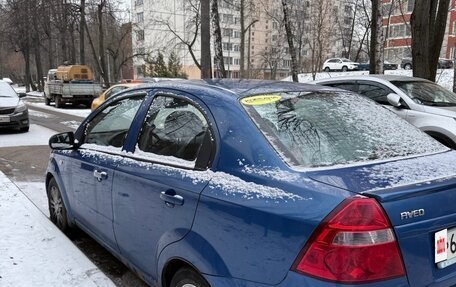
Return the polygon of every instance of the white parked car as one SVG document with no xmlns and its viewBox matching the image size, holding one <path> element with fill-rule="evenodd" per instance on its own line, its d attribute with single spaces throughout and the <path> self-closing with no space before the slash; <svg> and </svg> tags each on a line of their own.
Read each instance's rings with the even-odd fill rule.
<svg viewBox="0 0 456 287">
<path fill-rule="evenodd" d="M 358 68 L 359 63 L 354 62 L 351 60 L 344 58 L 332 58 L 325 61 L 322 69 L 327 72 L 334 71 L 343 71 L 343 72 L 351 70 L 357 70 Z"/>
<path fill-rule="evenodd" d="M 443 144 L 451 148 L 456 149 L 456 94 L 444 88 L 433 82 L 419 78 L 394 75 L 362 75 L 358 76 L 351 76 L 323 79 L 312 82 L 321 85 L 334 87 L 352 91 L 365 96 L 383 105 L 410 123 L 431 136 Z"/>
</svg>

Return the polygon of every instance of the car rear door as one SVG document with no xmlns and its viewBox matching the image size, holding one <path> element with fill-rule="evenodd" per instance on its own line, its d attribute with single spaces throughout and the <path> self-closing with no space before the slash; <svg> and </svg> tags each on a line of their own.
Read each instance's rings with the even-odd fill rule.
<svg viewBox="0 0 456 287">
<path fill-rule="evenodd" d="M 152 103 L 137 135 L 131 135 L 130 160 L 120 162 L 115 171 L 113 186 L 114 231 L 121 254 L 148 276 L 156 279 L 157 273 L 155 264 L 161 250 L 170 243 L 180 240 L 190 231 L 200 194 L 210 179 L 210 174 L 207 170 L 213 149 L 207 115 L 211 114 L 204 108 L 204 104 L 189 94 L 165 92 L 155 95 Z"/>
</svg>

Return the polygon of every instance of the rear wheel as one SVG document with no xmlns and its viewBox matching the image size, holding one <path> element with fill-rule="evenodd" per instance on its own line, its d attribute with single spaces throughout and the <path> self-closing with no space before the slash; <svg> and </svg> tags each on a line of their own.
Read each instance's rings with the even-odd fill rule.
<svg viewBox="0 0 456 287">
<path fill-rule="evenodd" d="M 45 104 L 45 105 L 49 106 L 51 102 L 50 98 L 48 98 L 46 94 L 44 94 Z"/>
<path fill-rule="evenodd" d="M 348 70 L 349 69 L 345 66 L 342 67 L 342 72 L 347 72 Z"/>
<path fill-rule="evenodd" d="M 411 70 L 412 69 L 412 65 L 410 64 L 405 64 L 404 67 L 405 70 Z"/>
<path fill-rule="evenodd" d="M 70 230 L 67 217 L 67 211 L 63 200 L 61 194 L 60 190 L 54 178 L 49 181 L 47 188 L 48 201 L 50 216 L 51 221 L 63 232 L 66 233 Z"/>
<path fill-rule="evenodd" d="M 330 68 L 329 67 L 325 67 L 324 70 L 326 72 L 330 72 Z"/>
<path fill-rule="evenodd" d="M 210 287 L 209 285 L 203 277 L 199 274 L 193 270 L 189 268 L 180 268 L 173 277 L 170 284 L 170 287 Z"/>
<path fill-rule="evenodd" d="M 62 102 L 61 95 L 57 95 L 55 98 L 55 107 L 58 108 L 62 108 L 63 103 Z"/>
</svg>

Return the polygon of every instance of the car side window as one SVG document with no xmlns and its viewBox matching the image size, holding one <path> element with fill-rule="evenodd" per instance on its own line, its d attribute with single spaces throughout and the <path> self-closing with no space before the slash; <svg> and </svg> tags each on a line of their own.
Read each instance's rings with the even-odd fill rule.
<svg viewBox="0 0 456 287">
<path fill-rule="evenodd" d="M 381 85 L 376 85 L 364 83 L 360 83 L 359 86 L 358 93 L 371 99 L 383 105 L 390 105 L 387 99 L 387 95 L 393 91 L 389 90 L 380 86 Z"/>
<path fill-rule="evenodd" d="M 154 100 L 149 110 L 139 136 L 135 153 L 140 152 L 144 152 L 162 156 L 170 156 L 193 162 L 197 157 L 205 137 L 208 130 L 208 123 L 201 111 L 188 101 L 170 96 L 157 96 Z"/>
<path fill-rule="evenodd" d="M 125 138 L 132 122 L 145 96 L 141 95 L 139 96 L 131 97 L 117 101 L 108 106 L 94 117 L 87 125 L 83 144 L 84 143 L 91 144 L 95 144 L 103 146 L 107 146 L 122 147 Z"/>
<path fill-rule="evenodd" d="M 358 91 L 358 87 L 357 84 L 353 83 L 332 83 L 328 84 L 325 84 L 325 85 L 337 88 L 351 91 L 356 92 Z"/>
</svg>

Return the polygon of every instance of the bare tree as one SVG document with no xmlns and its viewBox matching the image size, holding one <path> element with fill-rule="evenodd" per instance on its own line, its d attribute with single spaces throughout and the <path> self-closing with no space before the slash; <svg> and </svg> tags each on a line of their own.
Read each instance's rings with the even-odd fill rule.
<svg viewBox="0 0 456 287">
<path fill-rule="evenodd" d="M 312 78 L 315 79 L 317 72 L 319 72 L 325 59 L 329 53 L 331 42 L 335 40 L 334 33 L 336 29 L 337 22 L 329 20 L 327 19 L 331 19 L 330 14 L 333 11 L 332 6 L 330 1 L 324 0 L 326 1 L 314 1 L 309 7 L 310 9 L 309 14 L 310 14 L 307 32 L 308 46 L 311 53 L 310 64 L 311 68 Z"/>
<path fill-rule="evenodd" d="M 287 40 L 291 57 L 291 69 L 292 79 L 294 82 L 298 82 L 298 66 L 296 54 L 296 49 L 294 43 L 294 37 L 292 25 L 289 15 L 289 12 L 287 0 L 282 0 L 283 18 L 283 20 L 286 32 Z"/>
<path fill-rule="evenodd" d="M 215 53 L 214 58 L 214 63 L 218 79 L 219 78 L 227 78 L 225 67 L 223 55 L 222 36 L 220 24 L 220 18 L 218 6 L 218 0 L 212 0 L 211 14 L 213 30 L 214 40 L 214 49 Z"/>
<path fill-rule="evenodd" d="M 434 81 L 436 76 L 438 61 L 445 32 L 446 25 L 450 0 L 441 0 L 437 1 L 425 0 L 417 0 L 414 5 L 414 9 L 411 18 L 412 34 L 413 76 L 423 78 Z"/>
<path fill-rule="evenodd" d="M 370 63 L 369 68 L 369 74 L 383 74 L 383 56 L 384 48 L 383 31 L 382 26 L 383 24 L 381 0 L 372 0 L 371 35 Z"/>
<path fill-rule="evenodd" d="M 210 41 L 210 0 L 201 0 L 201 78 L 212 78 L 211 60 Z"/>
</svg>

